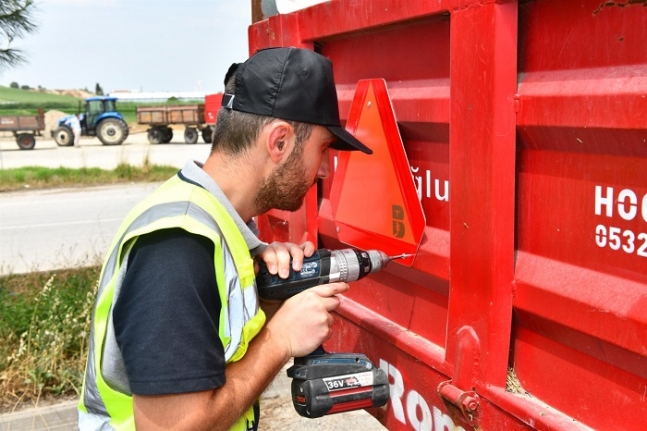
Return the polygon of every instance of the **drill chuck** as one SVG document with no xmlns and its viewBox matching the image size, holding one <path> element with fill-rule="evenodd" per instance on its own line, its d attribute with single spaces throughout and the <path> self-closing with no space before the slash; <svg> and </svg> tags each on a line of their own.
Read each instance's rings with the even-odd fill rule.
<svg viewBox="0 0 647 431">
<path fill-rule="evenodd" d="M 377 250 L 369 250 L 365 252 L 360 252 L 350 249 L 345 249 L 331 251 L 329 282 L 350 282 L 358 280 L 371 273 L 379 271 L 388 263 L 389 259 L 385 253 Z"/>
</svg>

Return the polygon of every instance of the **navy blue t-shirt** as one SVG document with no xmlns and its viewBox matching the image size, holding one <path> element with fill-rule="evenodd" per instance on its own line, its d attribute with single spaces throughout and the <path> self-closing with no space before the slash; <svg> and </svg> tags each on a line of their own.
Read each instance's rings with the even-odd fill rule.
<svg viewBox="0 0 647 431">
<path fill-rule="evenodd" d="M 147 234 L 138 239 L 130 253 L 126 275 L 113 313 L 116 338 L 124 359 L 132 393 L 139 395 L 151 395 L 174 394 L 209 390 L 221 387 L 225 382 L 225 369 L 224 350 L 219 337 L 219 319 L 221 303 L 218 293 L 213 262 L 214 246 L 211 241 L 201 236 L 191 234 L 181 229 L 170 229 Z"/>
</svg>

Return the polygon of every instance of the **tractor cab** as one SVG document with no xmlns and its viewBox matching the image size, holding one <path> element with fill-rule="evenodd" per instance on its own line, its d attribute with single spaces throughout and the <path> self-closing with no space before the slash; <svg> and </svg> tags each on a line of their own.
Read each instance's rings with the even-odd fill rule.
<svg viewBox="0 0 647 431">
<path fill-rule="evenodd" d="M 82 116 L 81 123 L 84 135 L 92 136 L 96 135 L 96 126 L 99 122 L 108 117 L 123 119 L 122 114 L 118 112 L 116 104 L 116 98 L 112 97 L 91 97 L 85 99 L 85 111 Z"/>
<path fill-rule="evenodd" d="M 124 120 L 122 114 L 117 111 L 116 98 L 112 97 L 97 96 L 84 99 L 85 109 L 81 110 L 81 102 L 79 102 L 79 118 L 82 130 L 82 136 L 97 136 L 103 145 L 121 145 L 125 140 L 129 133 L 128 126 Z M 67 124 L 68 119 L 72 116 L 67 116 L 58 120 L 56 129 L 52 131 L 52 135 L 56 142 L 60 146 L 68 146 L 72 144 L 73 138 L 72 131 Z"/>
</svg>

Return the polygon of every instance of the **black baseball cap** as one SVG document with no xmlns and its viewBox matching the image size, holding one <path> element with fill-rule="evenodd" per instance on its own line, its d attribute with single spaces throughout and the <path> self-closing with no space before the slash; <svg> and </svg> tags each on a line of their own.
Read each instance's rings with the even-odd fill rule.
<svg viewBox="0 0 647 431">
<path fill-rule="evenodd" d="M 324 126 L 339 139 L 330 147 L 339 150 L 358 150 L 371 155 L 372 151 L 342 127 L 339 116 L 337 95 L 333 75 L 332 63 L 329 59 L 308 49 L 279 47 L 260 50 L 243 63 L 231 65 L 226 78 L 235 72 L 235 94 L 224 94 L 221 106 L 237 111 Z"/>
</svg>

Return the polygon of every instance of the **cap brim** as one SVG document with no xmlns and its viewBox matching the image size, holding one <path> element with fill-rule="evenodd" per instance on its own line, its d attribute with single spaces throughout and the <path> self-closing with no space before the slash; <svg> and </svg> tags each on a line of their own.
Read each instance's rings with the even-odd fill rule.
<svg viewBox="0 0 647 431">
<path fill-rule="evenodd" d="M 363 152 L 367 154 L 371 154 L 374 152 L 358 140 L 350 133 L 340 126 L 325 126 L 328 130 L 334 134 L 338 139 L 337 141 L 333 143 L 330 147 L 334 149 L 339 150 L 351 151 L 358 150 Z"/>
</svg>

